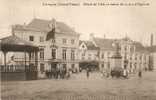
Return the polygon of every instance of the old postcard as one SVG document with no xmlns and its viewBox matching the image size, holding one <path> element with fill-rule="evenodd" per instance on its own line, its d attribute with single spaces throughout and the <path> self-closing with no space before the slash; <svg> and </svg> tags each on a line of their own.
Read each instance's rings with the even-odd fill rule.
<svg viewBox="0 0 156 100">
<path fill-rule="evenodd" d="M 156 22 L 156 1 L 152 0 L 1 0 L 0 3 L 0 69 L 0 99 L 3 100 L 156 100 Z"/>
</svg>

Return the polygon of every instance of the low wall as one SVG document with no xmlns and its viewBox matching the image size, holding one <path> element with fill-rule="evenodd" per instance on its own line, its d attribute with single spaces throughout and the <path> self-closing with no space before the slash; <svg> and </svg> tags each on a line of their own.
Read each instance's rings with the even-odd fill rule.
<svg viewBox="0 0 156 100">
<path fill-rule="evenodd" d="M 35 66 L 31 66 L 17 65 L 11 65 L 3 66 L 5 65 L 0 65 L 0 72 L 1 80 L 3 81 L 18 80 L 34 80 L 38 79 L 37 76 L 38 78 L 37 67 Z"/>
<path fill-rule="evenodd" d="M 1 81 L 16 81 L 21 80 L 19 81 L 30 80 L 36 80 L 37 78 L 37 72 L 1 72 L 0 74 L 1 78 Z"/>
<path fill-rule="evenodd" d="M 11 80 L 9 81 L 18 80 L 26 80 L 26 74 L 23 72 L 1 72 L 1 81 L 6 81 Z"/>
</svg>

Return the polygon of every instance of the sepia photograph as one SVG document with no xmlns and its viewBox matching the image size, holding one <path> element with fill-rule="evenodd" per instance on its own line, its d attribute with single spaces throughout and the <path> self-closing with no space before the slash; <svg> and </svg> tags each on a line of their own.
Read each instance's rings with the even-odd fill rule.
<svg viewBox="0 0 156 100">
<path fill-rule="evenodd" d="M 0 100 L 156 100 L 156 1 L 152 0 L 0 0 L 0 78 Z"/>
</svg>

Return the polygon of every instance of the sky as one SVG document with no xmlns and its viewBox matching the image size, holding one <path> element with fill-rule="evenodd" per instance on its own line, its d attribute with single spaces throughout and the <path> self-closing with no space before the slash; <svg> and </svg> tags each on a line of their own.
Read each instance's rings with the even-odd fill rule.
<svg viewBox="0 0 156 100">
<path fill-rule="evenodd" d="M 139 41 L 146 45 L 150 43 L 149 42 L 150 34 L 152 33 L 156 35 L 156 0 L 0 0 L 0 37 L 4 37 L 11 34 L 11 25 L 18 24 L 22 24 L 26 23 L 27 24 L 34 18 L 38 18 L 43 19 L 50 20 L 54 18 L 59 21 L 61 21 L 67 24 L 73 28 L 78 32 L 82 34 L 81 35 L 80 39 L 86 40 L 89 39 L 89 34 L 93 32 L 95 36 L 102 37 L 105 35 L 106 38 L 121 38 L 127 36 L 136 41 Z M 115 2 L 123 2 L 128 3 L 128 2 L 132 3 L 135 2 L 148 3 L 151 5 L 147 6 L 84 6 L 81 4 L 86 3 L 99 3 L 97 2 L 103 3 L 110 2 L 108 3 Z M 78 6 L 43 6 L 43 3 L 48 3 L 52 4 L 55 3 L 59 3 L 57 2 L 66 3 L 79 3 L 82 5 Z"/>
</svg>

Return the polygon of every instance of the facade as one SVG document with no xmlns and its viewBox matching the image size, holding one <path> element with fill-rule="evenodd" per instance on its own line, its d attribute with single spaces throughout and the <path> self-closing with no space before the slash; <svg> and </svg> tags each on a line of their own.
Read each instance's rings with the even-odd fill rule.
<svg viewBox="0 0 156 100">
<path fill-rule="evenodd" d="M 80 69 L 85 69 L 90 67 L 91 68 L 94 70 L 98 70 L 99 66 L 98 68 L 99 64 L 98 66 L 99 59 L 99 55 L 98 57 L 99 53 L 99 48 L 94 45 L 91 41 L 80 41 L 79 44 L 79 51 L 78 49 L 79 53 L 79 65 Z"/>
<path fill-rule="evenodd" d="M 122 57 L 121 67 L 123 68 L 125 67 L 132 73 L 136 71 L 141 69 L 143 70 L 148 69 L 149 65 L 149 53 L 146 49 L 141 43 L 133 41 L 126 37 L 127 38 L 119 39 L 114 39 L 100 38 L 94 37 L 92 34 L 90 40 L 91 41 L 92 41 L 95 46 L 98 47 L 99 47 L 99 67 L 101 70 L 104 69 L 110 68 L 111 60 L 111 58 L 115 52 L 115 43 L 118 42 L 120 46 L 120 53 Z"/>
<path fill-rule="evenodd" d="M 112 45 L 114 45 L 113 42 L 115 40 L 109 39 L 99 38 L 91 36 L 91 40 L 97 48 L 98 46 L 99 48 L 99 56 L 98 54 L 99 58 L 98 56 L 99 60 L 99 69 L 101 70 L 105 69 L 109 69 L 110 67 L 111 58 L 113 54 L 115 51 L 115 47 Z"/>
<path fill-rule="evenodd" d="M 26 25 L 14 25 L 12 29 L 13 35 L 15 35 L 23 39 L 31 42 L 36 45 L 40 48 L 40 52 L 39 50 L 38 55 L 39 60 L 38 63 L 38 67 L 39 77 L 44 77 L 45 73 L 46 70 L 50 70 L 58 68 L 66 68 L 67 70 L 71 68 L 77 69 L 77 71 L 79 70 L 78 56 L 79 37 L 79 34 L 74 31 L 74 30 L 64 23 L 62 22 L 57 21 L 54 19 L 50 20 L 34 19 L 28 24 Z M 49 33 L 53 28 L 55 28 L 55 32 L 48 35 Z M 19 55 L 15 55 L 18 59 L 23 56 Z M 33 58 L 33 53 L 32 55 L 32 60 Z"/>
<path fill-rule="evenodd" d="M 147 48 L 150 52 L 150 66 L 151 70 L 156 70 L 156 46 L 152 45 L 154 46 L 147 47 Z"/>
<path fill-rule="evenodd" d="M 116 50 L 115 46 L 116 42 L 118 42 L 120 46 L 120 50 L 119 50 L 122 57 L 121 66 L 122 68 L 126 67 L 132 73 L 138 70 L 143 69 L 141 70 L 148 69 L 149 67 L 149 62 L 150 58 L 149 53 L 145 47 L 140 43 L 135 41 L 133 41 L 127 37 L 122 39 L 116 39 L 98 38 L 93 36 L 95 35 L 91 34 L 90 36 L 90 40 L 88 41 L 80 41 L 79 38 L 79 34 L 76 32 L 70 27 L 64 23 L 62 22 L 56 21 L 55 19 L 49 20 L 38 19 L 34 18 L 30 23 L 22 25 L 13 25 L 12 30 L 12 34 L 22 39 L 30 42 L 39 47 L 38 58 L 38 67 L 39 77 L 44 77 L 46 69 L 47 70 L 51 70 L 57 68 L 73 69 L 77 71 L 79 71 L 79 63 L 85 61 L 90 62 L 94 61 L 98 62 L 98 66 L 100 70 L 107 69 L 112 69 L 110 68 L 111 62 L 111 58 L 115 52 Z M 16 55 L 13 55 L 16 62 L 19 63 L 26 63 L 24 62 L 23 61 L 24 57 L 23 53 L 16 53 Z M 31 59 L 34 59 L 34 53 L 31 54 Z M 28 60 L 28 54 L 26 54 Z M 54 33 L 53 31 L 54 28 Z M 32 63 L 33 65 L 33 60 Z"/>
<path fill-rule="evenodd" d="M 156 35 L 155 34 L 151 34 L 150 41 L 150 45 L 151 46 L 147 47 L 147 49 L 150 53 L 150 60 L 149 58 L 150 64 L 150 69 L 152 70 L 156 70 L 156 40 L 155 42 L 156 38 Z"/>
<path fill-rule="evenodd" d="M 98 56 L 99 48 L 94 45 L 91 41 L 80 41 L 79 46 L 79 60 L 82 61 L 98 61 Z"/>
<path fill-rule="evenodd" d="M 150 46 L 155 46 L 156 44 L 156 34 L 150 34 Z"/>
<path fill-rule="evenodd" d="M 149 63 L 149 53 L 146 49 L 141 43 L 134 41 L 133 41 L 128 38 L 125 38 L 121 40 L 121 45 L 120 43 L 121 47 L 122 62 L 122 66 L 126 66 L 127 64 L 127 68 L 128 68 L 130 72 L 134 72 L 141 69 L 142 70 L 148 69 Z"/>
</svg>

